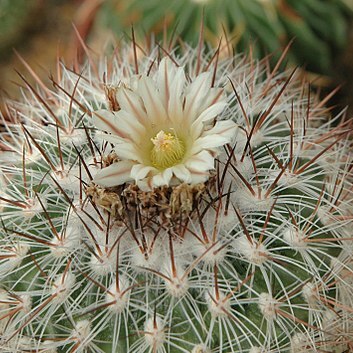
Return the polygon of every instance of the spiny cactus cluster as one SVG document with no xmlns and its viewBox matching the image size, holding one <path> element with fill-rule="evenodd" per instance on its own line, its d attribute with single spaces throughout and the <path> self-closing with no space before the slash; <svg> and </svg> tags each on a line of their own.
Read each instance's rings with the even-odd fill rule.
<svg viewBox="0 0 353 353">
<path fill-rule="evenodd" d="M 0 321 L 0 352 L 120 352 L 183 353 L 237 352 L 252 353 L 347 352 L 353 348 L 353 248 L 352 227 L 353 207 L 352 121 L 343 112 L 336 116 L 310 90 L 309 85 L 298 78 L 295 71 L 282 73 L 269 69 L 268 62 L 203 50 L 202 44 L 196 49 L 185 46 L 177 51 L 153 45 L 145 47 L 134 42 L 119 48 L 108 58 L 89 58 L 87 64 L 75 71 L 60 64 L 49 88 L 40 81 L 34 87 L 23 77 L 22 99 L 18 102 L 7 102 L 6 114 L 12 121 L 3 119 L 5 131 L 1 136 Z"/>
<path fill-rule="evenodd" d="M 143 1 L 139 0 L 108 0 L 103 5 L 97 22 L 106 24 L 108 28 L 113 28 L 116 34 L 127 28 L 133 23 L 138 24 L 139 33 L 143 34 L 152 32 L 163 38 L 166 32 L 181 35 L 182 39 L 197 43 L 200 24 L 203 23 L 205 30 L 205 38 L 216 47 L 221 36 L 225 42 L 227 39 L 238 52 L 248 52 L 249 45 L 253 45 L 252 53 L 260 58 L 270 53 L 279 52 L 291 39 L 296 38 L 287 57 L 296 65 L 305 65 L 307 70 L 322 73 L 329 73 L 337 55 L 347 42 L 348 27 L 353 15 L 353 7 L 351 1 L 339 0 L 324 1 L 320 0 L 174 0 L 167 1 L 159 0 Z"/>
</svg>

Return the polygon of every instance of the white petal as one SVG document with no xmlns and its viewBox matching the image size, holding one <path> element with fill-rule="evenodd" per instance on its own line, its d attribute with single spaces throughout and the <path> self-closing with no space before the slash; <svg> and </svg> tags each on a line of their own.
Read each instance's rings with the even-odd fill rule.
<svg viewBox="0 0 353 353">
<path fill-rule="evenodd" d="M 111 112 L 107 110 L 99 110 L 94 112 L 93 113 L 93 118 L 92 116 L 93 124 L 94 126 L 101 130 L 109 132 L 122 138 L 127 138 L 129 137 L 127 133 L 123 130 L 119 128 L 119 123 L 117 118 L 116 115 Z"/>
<path fill-rule="evenodd" d="M 173 176 L 173 173 L 172 168 L 168 168 L 163 171 L 162 175 L 166 183 L 166 185 L 169 185 L 170 181 Z"/>
<path fill-rule="evenodd" d="M 214 169 L 214 159 L 212 155 L 207 151 L 203 150 L 189 158 L 186 162 L 185 165 L 189 170 L 191 173 L 196 172 L 203 173 L 209 170 Z"/>
<path fill-rule="evenodd" d="M 116 113 L 116 119 L 119 129 L 125 132 L 133 141 L 138 142 L 139 139 L 140 141 L 140 136 L 145 133 L 146 129 L 138 120 L 135 116 L 126 111 L 122 110 L 121 110 Z"/>
<path fill-rule="evenodd" d="M 150 166 L 148 166 L 141 164 L 137 164 L 133 166 L 131 170 L 131 175 L 134 179 L 135 181 L 140 180 L 146 178 L 149 173 L 152 172 L 154 172 L 155 173 L 159 171 L 155 168 Z"/>
<path fill-rule="evenodd" d="M 205 136 L 198 138 L 193 145 L 191 149 L 191 154 L 195 154 L 199 152 L 204 149 L 211 149 L 219 147 L 231 142 L 235 138 L 238 126 L 231 120 L 225 121 L 218 121 L 214 127 L 204 133 Z"/>
<path fill-rule="evenodd" d="M 203 101 L 202 108 L 205 109 L 210 106 L 218 102 L 224 101 L 226 98 L 226 97 L 224 93 L 224 89 L 219 87 L 214 87 L 210 89 L 209 90 Z"/>
<path fill-rule="evenodd" d="M 120 106 L 122 110 L 128 112 L 132 115 L 137 118 L 139 122 L 143 125 L 145 125 L 148 119 L 145 111 L 143 105 L 143 103 L 139 95 L 132 91 L 127 89 L 123 89 L 118 90 L 117 95 L 117 99 Z"/>
<path fill-rule="evenodd" d="M 205 128 L 205 124 L 200 121 L 199 122 L 195 122 L 189 125 L 190 127 L 188 133 L 189 131 L 189 136 L 188 141 L 195 141 L 202 135 Z M 182 125 L 185 126 L 186 124 L 190 124 L 187 122 L 186 123 Z M 188 118 L 185 118 L 185 122 L 187 119 Z"/>
<path fill-rule="evenodd" d="M 167 117 L 166 111 L 164 108 L 163 103 L 161 99 L 160 94 L 156 89 L 155 84 L 150 77 L 142 77 L 139 82 L 138 88 L 138 92 L 142 98 L 149 120 L 150 127 L 155 128 L 159 124 L 164 123 Z"/>
<path fill-rule="evenodd" d="M 120 137 L 116 135 L 109 134 L 101 132 L 100 134 L 96 133 L 95 137 L 100 140 L 104 140 L 112 143 L 115 144 L 123 143 L 127 141 L 127 140 Z"/>
<path fill-rule="evenodd" d="M 172 169 L 170 168 L 168 168 L 163 171 L 164 172 L 159 173 L 152 177 L 152 182 L 154 187 L 164 186 L 165 185 L 169 185 L 169 183 L 173 175 Z"/>
<path fill-rule="evenodd" d="M 179 164 L 179 165 L 174 166 L 171 168 L 173 172 L 174 175 L 180 180 L 186 183 L 190 183 L 191 181 L 191 177 L 190 172 L 183 164 Z"/>
<path fill-rule="evenodd" d="M 183 103 L 182 105 L 183 96 L 182 94 L 186 79 L 185 77 L 184 68 L 178 68 L 176 72 L 172 83 L 170 86 L 170 91 L 172 92 L 169 98 L 168 109 L 168 116 L 172 119 L 178 120 L 180 121 L 183 117 Z"/>
<path fill-rule="evenodd" d="M 206 122 L 209 120 L 214 118 L 218 115 L 223 111 L 227 104 L 226 102 L 219 102 L 212 105 L 202 112 L 197 118 L 193 124 L 195 123 L 202 122 Z"/>
<path fill-rule="evenodd" d="M 120 185 L 128 181 L 132 180 L 131 175 L 131 168 L 135 163 L 131 161 L 120 161 L 107 167 L 100 170 L 92 181 L 95 183 L 106 187 L 110 187 Z"/>
<path fill-rule="evenodd" d="M 234 121 L 230 120 L 222 120 L 216 122 L 215 126 L 211 129 L 205 132 L 205 134 L 210 135 L 220 135 L 227 138 L 230 143 L 236 136 L 238 132 L 238 126 Z"/>
<path fill-rule="evenodd" d="M 140 163 L 142 163 L 142 159 L 141 155 L 134 145 L 135 144 L 129 143 L 131 142 L 127 142 L 125 143 L 121 143 L 116 145 L 114 149 L 117 154 L 119 158 L 119 159 L 136 161 Z"/>
<path fill-rule="evenodd" d="M 196 154 L 203 150 L 211 150 L 228 143 L 228 139 L 219 135 L 208 135 L 210 136 L 205 136 L 200 138 L 196 140 L 191 150 L 191 154 Z"/>
<path fill-rule="evenodd" d="M 206 182 L 209 178 L 209 174 L 208 172 L 202 173 L 196 173 L 194 172 L 189 175 L 191 176 L 190 183 L 193 184 L 203 183 Z"/>
<path fill-rule="evenodd" d="M 157 82 L 159 90 L 166 98 L 165 102 L 168 102 L 170 97 L 177 95 L 182 93 L 182 89 L 185 83 L 185 75 L 183 67 L 179 67 L 168 57 L 164 57 L 161 61 L 159 65 L 158 76 Z"/>
<path fill-rule="evenodd" d="M 162 173 L 159 173 L 152 177 L 152 181 L 153 187 L 157 187 L 165 185 L 165 182 L 161 174 Z"/>
<path fill-rule="evenodd" d="M 137 185 L 141 191 L 151 191 L 153 189 L 152 182 L 152 177 L 151 177 L 140 180 L 137 180 L 136 183 Z"/>
<path fill-rule="evenodd" d="M 202 151 L 188 160 L 186 166 L 189 170 L 192 184 L 201 183 L 207 181 L 210 175 L 209 170 L 214 169 L 214 159 L 210 153 L 206 151 Z"/>
<path fill-rule="evenodd" d="M 167 108 L 169 100 L 169 98 L 171 94 L 170 88 L 172 80 L 175 75 L 175 71 L 176 67 L 175 66 L 169 58 L 165 57 L 161 61 L 159 65 L 157 82 L 159 90 L 161 94 L 161 99 L 162 97 L 164 107 Z"/>
<path fill-rule="evenodd" d="M 208 72 L 204 72 L 197 76 L 195 80 L 190 84 L 188 92 L 186 96 L 185 108 L 184 111 L 186 116 L 192 121 L 195 117 L 204 98 L 211 86 L 212 75 Z"/>
</svg>

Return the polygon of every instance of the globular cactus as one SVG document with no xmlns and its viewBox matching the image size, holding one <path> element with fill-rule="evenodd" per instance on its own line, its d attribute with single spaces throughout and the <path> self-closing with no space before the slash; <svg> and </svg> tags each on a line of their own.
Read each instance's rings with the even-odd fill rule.
<svg viewBox="0 0 353 353">
<path fill-rule="evenodd" d="M 203 50 L 202 43 L 196 50 L 185 45 L 178 51 L 153 45 L 147 47 L 133 43 L 118 48 L 109 58 L 89 58 L 88 63 L 75 71 L 60 64 L 51 89 L 39 81 L 35 88 L 23 76 L 22 101 L 7 103 L 7 115 L 13 117 L 11 122 L 4 121 L 5 132 L 1 136 L 1 157 L 0 352 L 188 352 L 195 353 L 224 352 L 267 353 L 282 352 L 346 352 L 352 348 L 353 320 L 353 253 L 352 220 L 353 214 L 352 123 L 343 112 L 335 116 L 325 105 L 294 72 L 279 73 L 269 69 L 268 62 Z"/>
<path fill-rule="evenodd" d="M 185 40 L 197 44 L 200 24 L 203 23 L 205 30 L 205 39 L 217 46 L 222 36 L 224 42 L 229 41 L 238 52 L 248 52 L 249 45 L 253 46 L 252 53 L 260 58 L 270 53 L 275 53 L 278 59 L 282 48 L 286 46 L 290 40 L 295 39 L 287 58 L 295 65 L 304 65 L 307 70 L 318 73 L 330 74 L 339 53 L 348 42 L 348 27 L 353 15 L 352 1 L 338 0 L 327 1 L 317 0 L 173 0 L 168 1 L 158 0 L 145 1 L 141 0 L 108 0 L 103 5 L 98 20 L 99 24 L 105 24 L 107 28 L 113 28 L 116 34 L 135 23 L 141 35 L 152 32 L 159 37 L 163 37 L 166 31 L 180 36 Z"/>
</svg>

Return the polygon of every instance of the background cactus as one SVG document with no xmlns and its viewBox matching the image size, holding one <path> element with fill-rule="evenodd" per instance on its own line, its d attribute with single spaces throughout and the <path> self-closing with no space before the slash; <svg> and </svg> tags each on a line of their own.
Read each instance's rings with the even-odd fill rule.
<svg viewBox="0 0 353 353">
<path fill-rule="evenodd" d="M 337 59 L 337 55 L 347 42 L 348 23 L 352 18 L 352 6 L 349 1 L 335 0 L 331 1 L 311 0 L 296 1 L 292 0 L 178 0 L 169 1 L 155 0 L 146 2 L 141 0 L 125 1 L 108 0 L 104 3 L 97 24 L 104 24 L 115 33 L 119 33 L 135 23 L 140 35 L 152 32 L 162 37 L 165 25 L 169 33 L 174 32 L 182 38 L 196 45 L 200 26 L 203 16 L 205 28 L 205 38 L 217 48 L 220 37 L 227 39 L 238 52 L 248 52 L 250 44 L 253 44 L 253 54 L 260 58 L 271 53 L 278 59 L 282 48 L 286 46 L 290 40 L 295 39 L 288 56 L 293 64 L 305 65 L 306 69 L 318 73 L 331 73 L 332 65 Z"/>
<path fill-rule="evenodd" d="M 13 121 L 5 123 L 6 132 L 1 135 L 1 153 L 0 314 L 1 352 L 248 352 L 344 352 L 352 348 L 352 199 L 352 123 L 343 112 L 334 117 L 325 106 L 293 72 L 280 73 L 270 70 L 267 62 L 226 55 L 227 51 L 206 52 L 202 45 L 195 49 L 186 46 L 179 50 L 137 44 L 123 45 L 108 59 L 90 57 L 86 65 L 76 72 L 60 64 L 51 89 L 40 82 L 34 88 L 23 78 L 22 101 L 7 103 L 7 114 Z M 130 140 L 141 124 L 139 118 L 164 109 L 183 115 L 187 109 L 200 119 L 192 125 L 207 133 L 224 121 L 238 124 L 230 140 L 221 138 L 224 131 L 202 140 L 203 151 L 210 155 L 213 168 L 207 167 L 198 182 L 181 182 L 182 175 L 175 174 L 169 179 L 159 179 L 160 186 L 148 187 L 149 174 L 140 172 L 135 180 L 108 187 L 91 181 L 107 168 L 120 162 L 133 163 L 139 157 L 123 154 L 122 143 Z M 106 129 L 92 124 L 103 117 L 102 110 L 112 117 L 105 122 Z M 129 110 L 131 126 L 120 120 Z M 149 126 L 145 126 L 155 136 L 161 126 Z M 142 82 L 149 82 L 154 91 L 142 90 Z M 187 147 L 190 141 L 170 130 Z M 185 120 L 182 129 L 189 132 L 192 124 Z"/>
<path fill-rule="evenodd" d="M 0 59 L 2 60 L 7 55 L 9 50 L 13 48 L 14 44 L 19 42 L 23 38 L 25 31 L 35 31 L 39 21 L 32 23 L 32 19 L 36 12 L 43 7 L 43 2 L 39 0 L 30 1 L 20 0 L 11 1 L 7 0 L 3 0 L 0 4 Z"/>
</svg>

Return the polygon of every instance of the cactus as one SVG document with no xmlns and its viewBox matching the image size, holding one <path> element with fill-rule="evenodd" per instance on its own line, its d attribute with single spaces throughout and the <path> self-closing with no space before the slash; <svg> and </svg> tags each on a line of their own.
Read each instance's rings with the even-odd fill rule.
<svg viewBox="0 0 353 353">
<path fill-rule="evenodd" d="M 220 36 L 227 40 L 235 47 L 238 52 L 248 52 L 249 44 L 253 44 L 253 54 L 261 58 L 265 55 L 271 53 L 279 58 L 281 49 L 286 46 L 290 40 L 295 39 L 288 57 L 294 65 L 305 65 L 306 69 L 318 73 L 330 73 L 334 59 L 347 42 L 348 38 L 348 25 L 353 13 L 349 1 L 341 0 L 326 1 L 316 0 L 175 0 L 168 1 L 158 0 L 145 1 L 137 0 L 129 0 L 121 1 L 111 0 L 104 3 L 98 22 L 103 23 L 117 34 L 129 27 L 132 23 L 137 25 L 140 34 L 153 32 L 163 37 L 165 23 L 169 32 L 179 34 L 183 40 L 191 41 L 197 43 L 200 24 L 204 20 L 206 40 L 212 42 L 217 47 Z"/>
<path fill-rule="evenodd" d="M 4 61 L 15 44 L 22 40 L 25 34 L 29 35 L 28 32 L 37 29 L 39 20 L 33 23 L 32 19 L 43 6 L 43 2 L 36 0 L 29 1 L 23 0 L 17 0 L 13 1 L 7 0 L 3 0 L 0 4 L 0 59 Z"/>
<path fill-rule="evenodd" d="M 351 227 L 353 214 L 352 123 L 343 112 L 335 116 L 310 89 L 310 85 L 297 77 L 295 71 L 281 73 L 269 69 L 268 62 L 205 49 L 201 43 L 196 49 L 185 45 L 179 50 L 137 44 L 133 41 L 116 49 L 111 56 L 96 58 L 91 55 L 87 63 L 76 71 L 60 64 L 51 89 L 39 81 L 34 87 L 23 76 L 22 101 L 6 103 L 7 115 L 12 117 L 1 136 L 0 319 L 0 352 L 149 352 L 153 353 L 268 352 L 345 352 L 352 348 L 353 316 L 353 268 Z"/>
</svg>

